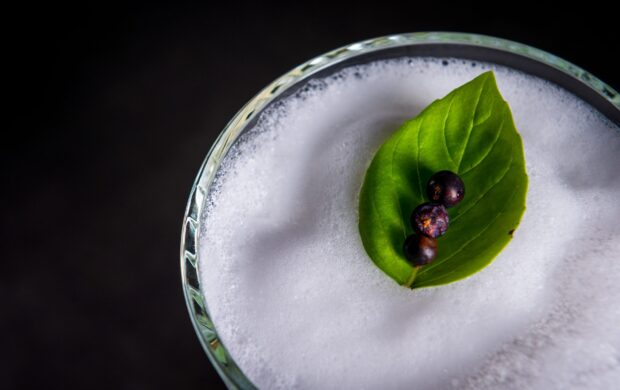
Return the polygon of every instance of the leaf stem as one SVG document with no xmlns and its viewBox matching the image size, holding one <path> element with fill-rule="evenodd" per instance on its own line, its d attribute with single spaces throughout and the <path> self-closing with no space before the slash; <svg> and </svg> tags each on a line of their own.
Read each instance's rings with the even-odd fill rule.
<svg viewBox="0 0 620 390">
<path fill-rule="evenodd" d="M 414 266 L 411 275 L 407 281 L 404 285 L 405 286 L 409 288 L 411 288 L 412 285 L 415 280 L 419 270 L 420 266 Z"/>
</svg>

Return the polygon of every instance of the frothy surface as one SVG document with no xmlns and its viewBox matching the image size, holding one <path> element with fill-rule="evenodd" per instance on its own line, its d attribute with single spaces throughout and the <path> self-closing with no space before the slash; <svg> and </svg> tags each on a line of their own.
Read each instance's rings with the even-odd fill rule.
<svg viewBox="0 0 620 390">
<path fill-rule="evenodd" d="M 404 59 L 349 68 L 328 79 L 317 81 L 272 111 L 228 154 L 201 224 L 199 258 L 202 285 L 211 315 L 222 341 L 243 371 L 260 388 L 352 388 L 591 389 L 613 389 L 620 381 L 620 205 L 620 131 L 574 96 L 548 83 L 501 67 L 450 59 L 447 67 L 440 60 Z M 358 193 L 368 164 L 381 143 L 407 119 L 418 114 L 428 104 L 488 69 L 494 69 L 500 90 L 512 109 L 518 130 L 523 137 L 529 182 L 527 209 L 515 237 L 490 266 L 472 277 L 446 286 L 411 291 L 396 284 L 372 263 L 365 253 L 358 232 Z"/>
</svg>

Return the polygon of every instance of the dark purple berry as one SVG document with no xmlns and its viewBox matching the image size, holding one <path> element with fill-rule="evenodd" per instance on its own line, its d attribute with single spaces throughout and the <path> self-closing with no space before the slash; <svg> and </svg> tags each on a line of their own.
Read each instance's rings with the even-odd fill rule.
<svg viewBox="0 0 620 390">
<path fill-rule="evenodd" d="M 456 174 L 450 171 L 445 170 L 436 173 L 431 177 L 427 185 L 427 195 L 432 202 L 437 202 L 442 204 L 446 207 L 451 207 L 456 205 L 463 199 L 465 192 L 465 187 L 461 178 Z"/>
<path fill-rule="evenodd" d="M 420 235 L 414 234 L 407 237 L 404 244 L 404 253 L 408 261 L 415 266 L 422 266 L 431 263 L 435 258 L 437 254 L 437 243 L 435 239 Z"/>
<path fill-rule="evenodd" d="M 448 228 L 449 224 L 449 217 L 446 209 L 443 205 L 429 202 L 418 206 L 413 212 L 411 216 L 411 225 L 414 230 L 419 233 L 432 238 L 436 238 L 444 234 Z"/>
</svg>

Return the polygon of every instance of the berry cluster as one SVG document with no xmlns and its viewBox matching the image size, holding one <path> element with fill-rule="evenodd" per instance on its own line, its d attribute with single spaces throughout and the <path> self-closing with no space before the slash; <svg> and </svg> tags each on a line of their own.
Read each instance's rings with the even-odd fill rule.
<svg viewBox="0 0 620 390">
<path fill-rule="evenodd" d="M 463 199 L 465 191 L 464 184 L 460 177 L 451 171 L 441 171 L 434 174 L 430 179 L 427 185 L 427 196 L 431 200 L 416 207 L 411 216 L 411 225 L 416 233 L 407 237 L 404 244 L 404 253 L 408 261 L 413 265 L 417 267 L 429 264 L 434 260 L 437 254 L 437 238 L 445 234 L 449 225 L 449 217 L 446 209 L 456 205 Z"/>
</svg>

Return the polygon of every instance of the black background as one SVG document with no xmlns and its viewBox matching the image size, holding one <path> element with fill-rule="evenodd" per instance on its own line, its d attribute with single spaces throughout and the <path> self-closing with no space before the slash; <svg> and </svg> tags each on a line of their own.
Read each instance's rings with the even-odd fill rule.
<svg viewBox="0 0 620 390">
<path fill-rule="evenodd" d="M 476 10 L 468 3 L 425 5 L 413 2 L 370 6 L 352 2 L 348 6 L 288 3 L 281 8 L 260 4 L 196 5 L 137 4 L 114 6 L 107 2 L 94 2 L 87 6 L 33 5 L 4 12 L 3 39 L 5 118 L 2 134 L 3 214 L 1 227 L 3 260 L 0 288 L 4 308 L 0 320 L 0 388 L 221 388 L 222 384 L 206 358 L 193 331 L 182 295 L 178 258 L 181 222 L 191 184 L 211 143 L 235 112 L 267 83 L 303 61 L 346 43 L 391 33 L 432 30 L 467 31 L 513 39 L 551 52 L 587 69 L 617 89 L 620 85 L 614 53 L 618 51 L 615 13 L 589 3 L 570 13 L 513 3 L 499 3 Z"/>
</svg>

